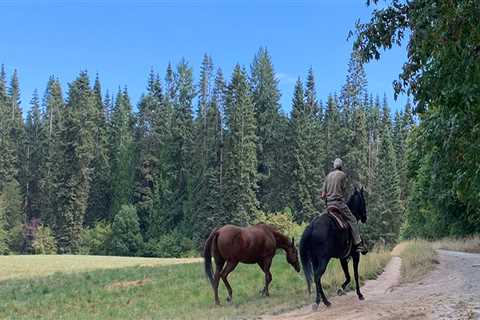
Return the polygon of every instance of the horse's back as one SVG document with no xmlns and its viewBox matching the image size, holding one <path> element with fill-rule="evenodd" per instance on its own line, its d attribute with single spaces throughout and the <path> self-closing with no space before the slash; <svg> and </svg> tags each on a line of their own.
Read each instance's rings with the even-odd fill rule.
<svg viewBox="0 0 480 320">
<path fill-rule="evenodd" d="M 249 263 L 257 262 L 258 258 L 266 254 L 274 253 L 276 245 L 275 240 L 268 226 L 264 225 L 257 225 L 246 227 L 240 227 L 232 225 L 226 225 L 218 229 L 217 243 L 217 247 L 222 257 L 227 260 L 236 260 Z"/>
</svg>

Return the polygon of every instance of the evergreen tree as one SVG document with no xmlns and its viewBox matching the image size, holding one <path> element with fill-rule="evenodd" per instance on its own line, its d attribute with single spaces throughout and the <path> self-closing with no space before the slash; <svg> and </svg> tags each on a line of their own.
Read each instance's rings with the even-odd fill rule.
<svg viewBox="0 0 480 320">
<path fill-rule="evenodd" d="M 365 103 L 365 97 L 367 93 L 367 83 L 365 71 L 358 52 L 353 51 L 348 66 L 348 70 L 345 84 L 342 89 L 341 97 L 341 102 L 343 114 L 343 125 L 342 132 L 345 151 L 344 159 L 346 166 L 345 167 L 350 187 L 352 184 L 361 185 L 366 185 L 368 173 L 368 143 L 367 118 L 363 104 Z"/>
<path fill-rule="evenodd" d="M 50 77 L 43 100 L 44 110 L 40 135 L 40 142 L 42 147 L 43 160 L 40 167 L 40 173 L 41 175 L 39 184 L 41 195 L 41 220 L 51 226 L 55 226 L 55 216 L 58 211 L 60 188 L 62 188 L 61 181 L 61 171 L 65 169 L 62 166 L 63 157 L 60 146 L 60 132 L 62 120 L 61 118 L 64 107 L 64 102 L 61 87 L 59 81 L 53 77 Z"/>
<path fill-rule="evenodd" d="M 6 207 L 6 200 L 3 194 L 0 193 L 0 255 L 4 255 L 9 253 L 8 240 L 8 233 L 6 227 L 6 219 L 5 215 L 6 215 L 5 211 Z"/>
<path fill-rule="evenodd" d="M 2 114 L 0 122 L 0 189 L 7 183 L 15 179 L 18 183 L 21 166 L 21 162 L 20 155 L 22 155 L 23 139 L 23 118 L 20 106 L 20 93 L 18 77 L 16 69 L 14 72 L 7 93 L 6 88 L 6 73 L 2 64 L 0 75 L 0 110 Z"/>
<path fill-rule="evenodd" d="M 192 190 L 193 178 L 192 172 L 193 144 L 193 121 L 192 106 L 195 95 L 195 90 L 193 80 L 193 73 L 191 68 L 184 59 L 177 65 L 177 70 L 174 76 L 175 81 L 174 83 L 176 94 L 173 101 L 174 109 L 173 115 L 171 152 L 172 160 L 172 172 L 174 179 L 174 188 L 175 192 L 166 222 L 168 227 L 171 228 L 184 224 L 185 231 L 189 233 L 192 227 L 187 225 L 188 221 L 191 217 L 192 207 L 192 198 L 193 194 Z M 167 78 L 170 77 L 167 70 Z M 168 92 L 169 96 L 172 93 Z"/>
<path fill-rule="evenodd" d="M 325 158 L 324 167 L 324 172 L 327 173 L 332 170 L 332 164 L 335 158 L 339 157 L 341 154 L 341 150 L 343 147 L 341 145 L 343 142 L 341 138 L 341 123 L 340 114 L 338 106 L 338 100 L 336 96 L 329 95 L 326 106 L 323 122 L 324 140 L 325 138 L 324 149 Z"/>
<path fill-rule="evenodd" d="M 310 193 L 311 200 L 316 212 L 321 212 L 324 205 L 320 198 L 321 188 L 323 184 L 322 179 L 324 176 L 324 172 L 322 168 L 325 161 L 325 155 L 323 152 L 325 140 L 321 127 L 323 114 L 321 105 L 317 99 L 315 79 L 313 71 L 311 67 L 308 72 L 307 79 L 305 86 L 305 99 L 306 121 L 306 134 L 305 149 L 302 151 L 305 152 L 306 160 L 304 164 L 307 171 L 307 187 Z"/>
<path fill-rule="evenodd" d="M 43 195 L 40 188 L 41 174 L 41 167 L 44 160 L 44 153 L 42 149 L 41 133 L 43 124 L 42 125 L 41 119 L 40 102 L 37 91 L 35 89 L 31 103 L 31 110 L 28 112 L 25 127 L 26 137 L 24 149 L 25 156 L 24 167 L 24 188 L 23 192 L 25 197 L 25 201 L 24 206 L 25 214 L 28 220 L 32 218 L 40 218 L 42 207 L 42 199 Z"/>
<path fill-rule="evenodd" d="M 201 65 L 200 76 L 198 106 L 194 125 L 195 127 L 194 151 L 195 173 L 196 184 L 200 183 L 201 185 L 203 179 L 203 175 L 206 169 L 207 163 L 207 133 L 208 129 L 207 124 L 207 115 L 209 106 L 211 102 L 213 69 L 212 58 L 205 54 Z"/>
<path fill-rule="evenodd" d="M 257 170 L 256 147 L 257 140 L 256 131 L 256 125 L 254 107 L 251 98 L 250 89 L 246 77 L 246 73 L 238 64 L 234 69 L 231 81 L 228 87 L 225 110 L 226 116 L 226 124 L 228 132 L 226 139 L 226 146 L 225 191 L 224 199 L 225 207 L 225 212 L 230 215 L 228 221 L 238 225 L 246 225 L 254 219 L 258 207 L 258 203 L 256 198 L 257 184 Z"/>
<path fill-rule="evenodd" d="M 14 179 L 5 184 L 3 188 L 1 193 L 4 198 L 4 204 L 3 211 L 4 209 L 5 226 L 6 230 L 10 231 L 14 228 L 19 226 L 25 223 L 25 218 L 23 208 L 23 197 L 21 191 L 21 187 L 19 183 Z"/>
<path fill-rule="evenodd" d="M 211 231 L 216 227 L 229 223 L 226 218 L 223 206 L 223 186 L 222 182 L 223 174 L 222 162 L 223 144 L 223 124 L 222 113 L 225 91 L 225 85 L 220 68 L 217 72 L 211 100 L 208 105 L 206 117 L 206 167 L 200 184 L 196 193 L 196 202 L 193 220 L 195 224 L 194 237 L 196 243 L 202 244 Z"/>
<path fill-rule="evenodd" d="M 382 123 L 380 129 L 380 138 L 378 154 L 378 161 L 375 168 L 375 183 L 373 184 L 370 208 L 370 217 L 368 225 L 370 240 L 375 240 L 382 239 L 388 243 L 394 243 L 398 238 L 400 226 L 402 222 L 403 209 L 400 198 L 400 191 L 399 178 L 397 170 L 395 152 L 392 133 L 392 123 L 390 117 L 390 109 L 384 99 L 382 114 Z"/>
<path fill-rule="evenodd" d="M 94 128 L 93 126 L 94 151 L 92 163 L 92 179 L 90 191 L 88 199 L 88 205 L 85 220 L 85 225 L 92 226 L 97 220 L 109 219 L 110 205 L 111 201 L 110 196 L 111 181 L 110 180 L 110 165 L 108 147 L 108 137 L 107 106 L 103 101 L 100 81 L 97 74 L 93 88 L 93 118 Z"/>
<path fill-rule="evenodd" d="M 283 184 L 286 180 L 285 161 L 284 153 L 279 152 L 285 132 L 281 130 L 285 128 L 282 116 L 280 113 L 280 92 L 278 87 L 278 83 L 270 56 L 266 48 L 260 48 L 251 66 L 251 75 L 250 82 L 252 89 L 252 101 L 254 105 L 257 125 L 257 133 L 258 138 L 257 149 L 258 171 L 258 190 L 257 195 L 261 209 L 265 211 L 278 211 L 282 209 L 287 205 L 288 199 L 288 188 Z"/>
<path fill-rule="evenodd" d="M 94 104 L 88 76 L 86 72 L 81 72 L 77 79 L 69 85 L 67 104 L 64 110 L 59 135 L 59 151 L 62 156 L 58 181 L 56 213 L 55 234 L 57 238 L 58 248 L 61 253 L 73 253 L 78 252 L 81 232 L 87 206 L 91 177 L 91 165 L 95 148 L 93 131 L 94 125 Z"/>
<path fill-rule="evenodd" d="M 132 204 L 133 199 L 134 179 L 135 173 L 134 166 L 135 162 L 134 155 L 134 121 L 132 113 L 132 108 L 126 88 L 118 91 L 111 117 L 109 140 L 110 157 L 111 165 L 111 179 L 112 183 L 111 200 L 110 219 L 113 220 L 115 214 L 120 211 L 122 205 Z"/>
<path fill-rule="evenodd" d="M 291 150 L 292 162 L 292 177 L 291 181 L 292 185 L 291 196 L 293 201 L 295 218 L 299 223 L 307 220 L 314 215 L 315 211 L 314 204 L 308 185 L 308 168 L 309 170 L 308 158 L 309 150 L 307 150 L 308 146 L 309 122 L 310 113 L 305 106 L 303 85 L 300 79 L 298 79 L 295 86 L 292 104 L 292 110 L 290 122 L 291 142 L 292 152 Z"/>
<path fill-rule="evenodd" d="M 171 105 L 166 102 L 163 92 L 158 74 L 155 74 L 152 69 L 149 76 L 147 94 L 140 99 L 137 130 L 137 140 L 139 143 L 139 158 L 137 172 L 137 183 L 135 195 L 135 203 L 139 217 L 140 227 L 145 237 L 148 238 L 152 237 L 157 238 L 165 231 L 164 226 L 164 222 L 167 211 L 168 205 L 171 180 L 168 174 L 171 163 L 168 152 L 169 144 L 171 140 L 171 125 L 172 112 Z"/>
</svg>

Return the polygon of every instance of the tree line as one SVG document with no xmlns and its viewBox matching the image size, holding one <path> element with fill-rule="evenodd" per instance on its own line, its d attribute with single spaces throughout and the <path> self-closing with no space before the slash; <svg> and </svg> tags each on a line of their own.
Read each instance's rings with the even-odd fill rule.
<svg viewBox="0 0 480 320">
<path fill-rule="evenodd" d="M 392 114 L 386 99 L 368 92 L 366 75 L 359 55 L 356 51 L 352 53 L 344 86 L 322 101 L 317 96 L 314 72 L 310 68 L 304 82 L 299 78 L 295 84 L 290 114 L 281 109 L 279 83 L 268 50 L 260 48 L 248 69 L 237 64 L 227 80 L 220 68 L 215 68 L 211 56 L 205 55 L 201 65 L 199 81 L 195 83 L 192 68 L 185 59 L 174 66 L 169 63 L 163 78 L 153 70 L 148 74 L 146 91 L 134 109 L 126 86 L 113 94 L 103 91 L 98 75 L 92 82 L 87 72 L 83 71 L 64 89 L 56 77 L 50 77 L 42 98 L 35 90 L 25 117 L 22 112 L 17 70 L 7 79 L 5 68 L 0 69 L 0 250 L 4 252 L 45 252 L 161 256 L 179 256 L 198 249 L 213 228 L 228 223 L 246 225 L 254 222 L 259 215 L 288 215 L 297 223 L 307 222 L 325 208 L 320 196 L 324 178 L 336 157 L 343 158 L 350 185 L 366 187 L 369 219 L 362 232 L 370 242 L 394 243 L 398 238 L 410 189 L 406 153 L 409 133 L 416 127 L 410 104 Z"/>
</svg>

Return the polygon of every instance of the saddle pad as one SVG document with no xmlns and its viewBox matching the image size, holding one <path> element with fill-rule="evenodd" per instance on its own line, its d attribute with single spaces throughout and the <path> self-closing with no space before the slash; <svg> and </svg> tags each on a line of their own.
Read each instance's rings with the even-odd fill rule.
<svg viewBox="0 0 480 320">
<path fill-rule="evenodd" d="M 327 206 L 327 214 L 328 214 L 332 217 L 333 217 L 336 222 L 336 223 L 340 229 L 344 230 L 348 228 L 349 226 L 347 222 L 345 220 L 342 213 L 341 213 L 337 207 L 333 206 L 329 206 L 328 208 Z"/>
</svg>

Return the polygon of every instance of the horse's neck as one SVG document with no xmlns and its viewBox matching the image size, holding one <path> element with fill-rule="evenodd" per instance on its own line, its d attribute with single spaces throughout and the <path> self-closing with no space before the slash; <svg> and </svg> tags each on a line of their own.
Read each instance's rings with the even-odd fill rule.
<svg viewBox="0 0 480 320">
<path fill-rule="evenodd" d="M 288 238 L 279 232 L 275 230 L 272 230 L 272 232 L 275 238 L 277 248 L 286 249 L 287 249 L 288 245 Z"/>
<path fill-rule="evenodd" d="M 358 208 L 356 208 L 355 203 L 353 200 L 353 194 L 347 202 L 347 205 L 350 210 L 354 216 L 358 219 L 358 215 L 357 212 Z"/>
</svg>

